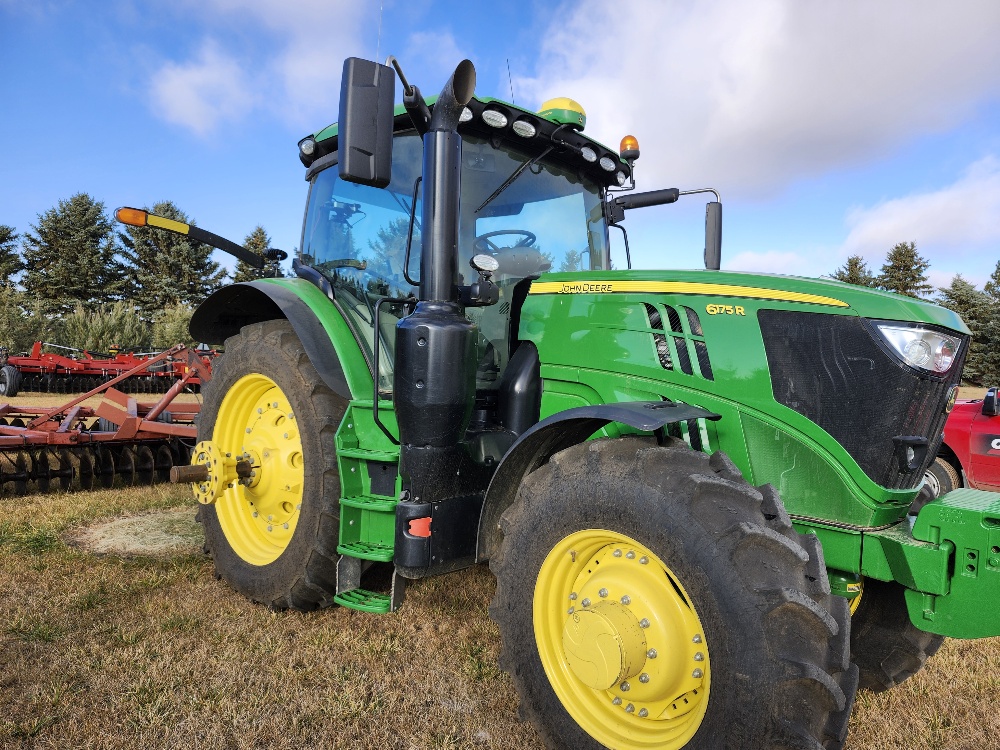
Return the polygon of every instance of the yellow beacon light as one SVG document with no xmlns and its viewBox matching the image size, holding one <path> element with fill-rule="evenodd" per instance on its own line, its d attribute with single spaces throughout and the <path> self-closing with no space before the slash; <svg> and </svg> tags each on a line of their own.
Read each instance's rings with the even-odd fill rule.
<svg viewBox="0 0 1000 750">
<path fill-rule="evenodd" d="M 640 153 L 638 141 L 633 135 L 627 135 L 621 139 L 620 146 L 620 154 L 621 158 L 630 163 L 639 158 Z"/>
<path fill-rule="evenodd" d="M 115 212 L 115 219 L 121 223 L 133 226 L 142 227 L 147 225 L 147 221 L 148 213 L 144 210 L 127 207 L 120 207 Z"/>
</svg>

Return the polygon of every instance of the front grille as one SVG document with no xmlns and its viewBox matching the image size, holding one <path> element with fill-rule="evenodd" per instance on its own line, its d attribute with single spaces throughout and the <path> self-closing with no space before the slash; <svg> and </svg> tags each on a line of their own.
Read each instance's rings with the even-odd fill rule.
<svg viewBox="0 0 1000 750">
<path fill-rule="evenodd" d="M 905 366 L 881 348 L 860 317 L 773 310 L 760 310 L 758 315 L 771 377 L 774 399 L 815 422 L 836 439 L 874 482 L 886 488 L 905 489 L 917 487 L 938 448 L 947 415 L 943 411 L 949 389 L 958 383 L 969 339 L 963 335 L 959 355 L 951 371 L 943 378 L 932 377 Z M 929 446 L 925 463 L 915 470 L 901 471 L 893 438 L 899 436 L 919 436 L 927 439 Z"/>
</svg>

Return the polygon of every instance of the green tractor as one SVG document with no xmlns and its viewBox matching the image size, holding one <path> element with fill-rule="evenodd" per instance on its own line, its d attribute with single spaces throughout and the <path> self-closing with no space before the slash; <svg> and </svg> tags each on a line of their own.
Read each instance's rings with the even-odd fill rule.
<svg viewBox="0 0 1000 750">
<path fill-rule="evenodd" d="M 309 193 L 295 278 L 267 278 L 222 289 L 200 305 L 190 326 L 196 340 L 226 343 L 205 393 L 197 448 L 177 480 L 192 481 L 215 570 L 234 588 L 268 607 L 308 610 L 334 605 L 386 614 L 402 606 L 406 582 L 488 562 L 498 581 L 490 612 L 502 635 L 501 665 L 513 678 L 524 713 L 553 748 L 841 748 L 857 686 L 884 691 L 915 673 L 946 637 L 973 638 L 1000 634 L 1000 502 L 997 495 L 958 489 L 907 517 L 957 391 L 970 333 L 955 313 L 920 301 L 830 281 L 720 271 L 721 209 L 717 196 L 707 204 L 704 271 L 614 270 L 609 247 L 629 211 L 708 191 L 634 191 L 635 139 L 616 152 L 584 135 L 584 112 L 570 100 L 555 100 L 536 113 L 474 93 L 475 70 L 464 60 L 436 99 L 427 100 L 393 67 L 352 58 L 345 63 L 339 122 L 299 142 Z M 125 220 L 190 233 L 238 254 L 242 249 L 201 230 L 127 210 Z M 403 106 L 394 108 L 396 73 L 404 86 Z"/>
</svg>

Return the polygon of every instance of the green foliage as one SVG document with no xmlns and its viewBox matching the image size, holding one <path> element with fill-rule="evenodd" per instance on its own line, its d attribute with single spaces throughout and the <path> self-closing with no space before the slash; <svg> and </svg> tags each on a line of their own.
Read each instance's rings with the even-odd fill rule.
<svg viewBox="0 0 1000 750">
<path fill-rule="evenodd" d="M 38 223 L 24 237 L 24 270 L 22 284 L 29 297 L 50 302 L 54 311 L 67 312 L 77 303 L 105 303 L 121 299 L 125 290 L 122 281 L 122 267 L 116 258 L 117 246 L 114 233 L 103 204 L 85 193 L 78 193 L 39 216 Z"/>
<path fill-rule="evenodd" d="M 8 283 L 12 277 L 24 268 L 23 261 L 17 249 L 17 240 L 19 236 L 13 227 L 0 224 L 0 283 Z"/>
<path fill-rule="evenodd" d="M 926 271 L 929 267 L 929 262 L 919 254 L 914 242 L 902 242 L 896 244 L 888 253 L 877 280 L 879 288 L 918 299 L 925 296 L 934 289 L 928 282 Z"/>
<path fill-rule="evenodd" d="M 139 314 L 132 303 L 127 303 L 122 301 L 109 305 L 85 306 L 79 303 L 72 312 L 64 317 L 62 334 L 60 344 L 93 352 L 107 352 L 114 347 L 122 349 L 134 348 L 149 350 L 152 345 L 152 332 L 149 325 Z"/>
<path fill-rule="evenodd" d="M 564 272 L 569 272 L 581 270 L 582 260 L 582 253 L 579 251 L 570 249 L 566 252 L 563 259 L 560 264 L 559 271 Z"/>
<path fill-rule="evenodd" d="M 119 236 L 123 247 L 122 253 L 127 265 L 127 293 L 145 316 L 153 317 L 161 310 L 179 303 L 198 304 L 223 283 L 227 272 L 209 258 L 213 249 L 202 243 L 195 242 L 184 236 L 153 228 L 128 226 Z M 194 223 L 171 201 L 155 203 L 149 211 L 156 215 L 190 224 Z"/>
<path fill-rule="evenodd" d="M 381 292 L 395 297 L 407 295 L 411 287 L 405 280 L 403 270 L 409 226 L 408 218 L 399 217 L 388 222 L 385 226 L 378 229 L 376 239 L 369 242 L 371 253 L 368 263 L 368 273 L 386 280 L 387 284 Z M 411 255 L 411 268 L 418 264 L 421 236 L 415 226 L 412 242 Z M 419 272 L 414 270 L 413 277 Z"/>
<path fill-rule="evenodd" d="M 972 332 L 972 341 L 963 372 L 963 379 L 972 383 L 983 384 L 985 380 L 996 376 L 991 373 L 990 350 L 998 344 L 993 334 L 995 328 L 990 324 L 996 305 L 985 292 L 979 290 L 959 274 L 954 277 L 950 285 L 939 289 L 939 295 L 934 301 L 938 304 L 954 311 L 960 315 Z"/>
<path fill-rule="evenodd" d="M 852 255 L 847 259 L 846 263 L 831 274 L 830 278 L 840 281 L 860 286 L 869 287 L 877 287 L 877 279 L 869 270 L 866 262 L 861 255 Z"/>
<path fill-rule="evenodd" d="M 163 309 L 157 316 L 153 324 L 152 339 L 152 345 L 154 350 L 164 350 L 176 344 L 181 343 L 193 346 L 197 343 L 192 339 L 188 329 L 194 308 L 187 304 L 181 302 Z"/>
<path fill-rule="evenodd" d="M 263 227 L 259 225 L 244 239 L 243 246 L 247 249 L 263 257 L 266 250 L 270 248 L 272 241 Z M 268 275 L 268 269 L 257 269 L 242 261 L 238 262 L 233 282 L 244 282 L 264 278 Z"/>
</svg>

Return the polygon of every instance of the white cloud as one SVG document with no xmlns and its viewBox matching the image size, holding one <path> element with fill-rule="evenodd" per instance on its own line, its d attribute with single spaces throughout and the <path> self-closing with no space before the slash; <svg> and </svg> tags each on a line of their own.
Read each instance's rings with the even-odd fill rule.
<svg viewBox="0 0 1000 750">
<path fill-rule="evenodd" d="M 1000 4 L 992 0 L 965 0 L 946 4 L 909 0 L 809 3 L 796 0 L 759 0 L 753 4 L 728 0 L 637 0 L 624 6 L 587 0 L 566 5 L 547 34 L 535 77 L 518 79 L 515 86 L 537 104 L 554 95 L 572 96 L 585 106 L 591 133 L 610 145 L 632 131 L 644 148 L 638 170 L 643 182 L 691 187 L 706 184 L 743 195 L 778 189 L 804 176 L 882 155 L 908 139 L 955 125 L 982 103 L 1000 98 L 1000 43 Z"/>
<path fill-rule="evenodd" d="M 252 85 L 238 61 L 222 52 L 214 42 L 207 41 L 194 60 L 184 63 L 166 63 L 155 75 L 151 83 L 151 92 L 154 109 L 166 120 L 189 128 L 200 135 L 205 135 L 216 127 L 221 121 L 242 116 L 252 108 L 255 102 Z"/>
<path fill-rule="evenodd" d="M 166 119 L 189 127 L 203 136 L 221 121 L 248 114 L 254 108 L 298 127 L 309 130 L 336 117 L 343 58 L 375 52 L 364 49 L 361 31 L 366 23 L 377 23 L 377 12 L 365 4 L 340 0 L 190 0 L 178 4 L 190 25 L 214 31 L 216 38 L 233 31 L 243 32 L 243 40 L 252 40 L 254 48 L 241 55 L 241 67 L 235 65 L 235 56 L 222 51 L 220 42 L 207 42 L 195 59 L 183 62 L 167 61 L 153 76 L 155 107 Z M 223 90 L 221 84 L 226 80 L 239 80 L 243 85 L 243 97 Z M 169 86 L 158 83 L 166 76 Z"/>
<path fill-rule="evenodd" d="M 953 254 L 962 255 L 976 252 L 989 242 L 1000 248 L 1000 159 L 988 157 L 970 166 L 964 175 L 954 183 L 938 190 L 906 196 L 886 201 L 872 207 L 853 209 L 847 218 L 851 230 L 844 244 L 845 253 L 870 257 L 883 253 L 899 241 L 916 241 L 918 248 L 932 250 L 937 254 Z"/>
</svg>

